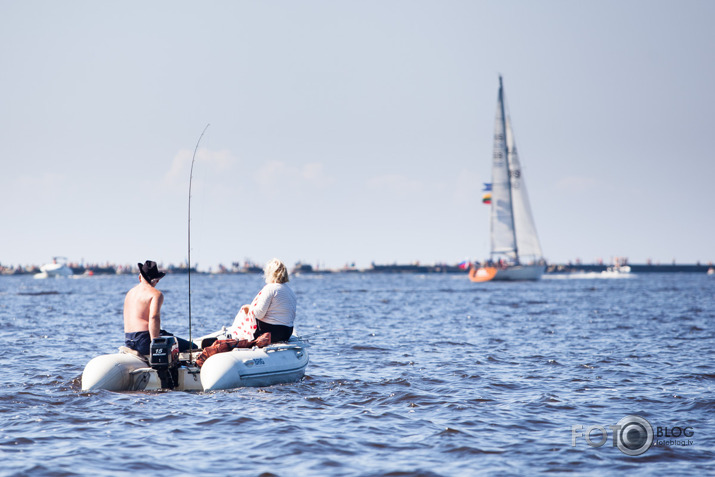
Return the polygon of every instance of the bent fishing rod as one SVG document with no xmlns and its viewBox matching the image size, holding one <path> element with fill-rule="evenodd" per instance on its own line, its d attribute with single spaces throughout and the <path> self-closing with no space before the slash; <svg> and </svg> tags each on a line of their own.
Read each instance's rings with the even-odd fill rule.
<svg viewBox="0 0 715 477">
<path fill-rule="evenodd" d="M 188 265 L 188 295 L 189 329 L 189 363 L 192 363 L 192 351 L 193 347 L 192 334 L 191 296 L 191 196 L 193 172 L 194 164 L 197 151 L 202 138 L 203 138 L 205 132 L 210 124 L 207 124 L 201 134 L 196 144 L 192 158 L 190 172 L 188 200 L 188 251 L 187 255 Z"/>
</svg>

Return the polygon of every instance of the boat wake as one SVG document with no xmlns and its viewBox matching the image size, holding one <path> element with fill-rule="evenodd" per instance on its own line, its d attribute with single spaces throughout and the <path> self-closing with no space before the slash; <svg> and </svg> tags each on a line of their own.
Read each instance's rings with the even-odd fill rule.
<svg viewBox="0 0 715 477">
<path fill-rule="evenodd" d="M 586 272 L 564 273 L 545 274 L 542 278 L 545 279 L 559 280 L 582 279 L 629 279 L 636 278 L 637 275 L 629 273 L 616 273 L 605 271 L 601 272 Z"/>
</svg>

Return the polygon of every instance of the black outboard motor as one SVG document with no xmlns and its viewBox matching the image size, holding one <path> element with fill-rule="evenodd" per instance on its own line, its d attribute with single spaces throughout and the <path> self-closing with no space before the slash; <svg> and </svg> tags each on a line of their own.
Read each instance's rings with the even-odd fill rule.
<svg viewBox="0 0 715 477">
<path fill-rule="evenodd" d="M 162 336 L 152 340 L 150 350 L 150 366 L 157 371 L 163 389 L 174 389 L 178 384 L 179 347 L 177 338 L 174 336 Z"/>
</svg>

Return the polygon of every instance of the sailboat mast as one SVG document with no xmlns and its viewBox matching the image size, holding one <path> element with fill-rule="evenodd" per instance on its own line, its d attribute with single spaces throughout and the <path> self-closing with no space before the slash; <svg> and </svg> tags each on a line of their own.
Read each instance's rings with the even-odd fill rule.
<svg viewBox="0 0 715 477">
<path fill-rule="evenodd" d="M 514 216 L 513 198 L 512 189 L 512 176 L 509 145 L 505 109 L 505 104 L 504 97 L 502 76 L 500 75 L 499 79 L 500 83 L 499 94 L 499 100 L 501 111 L 502 129 L 504 132 L 504 150 L 506 162 L 507 179 L 508 187 L 507 187 L 509 198 L 510 217 L 511 223 L 511 229 L 513 236 L 515 258 L 516 264 L 519 264 L 518 244 L 517 241 Z"/>
</svg>

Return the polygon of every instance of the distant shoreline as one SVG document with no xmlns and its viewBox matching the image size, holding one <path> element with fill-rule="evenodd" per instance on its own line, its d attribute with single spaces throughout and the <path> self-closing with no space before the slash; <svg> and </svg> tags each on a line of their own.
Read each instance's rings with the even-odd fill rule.
<svg viewBox="0 0 715 477">
<path fill-rule="evenodd" d="M 291 270 L 292 275 L 311 274 L 357 273 L 391 273 L 434 274 L 438 273 L 453 274 L 467 274 L 467 270 L 457 265 L 387 264 L 383 265 L 375 264 L 368 268 L 345 267 L 338 269 L 317 269 L 305 264 L 299 264 Z M 632 273 L 707 273 L 709 269 L 713 268 L 713 264 L 681 264 L 674 263 L 670 264 L 628 264 Z M 89 276 L 100 275 L 122 275 L 139 273 L 136 267 L 107 265 L 101 266 L 81 266 L 70 264 L 73 274 Z M 602 264 L 570 264 L 552 264 L 547 267 L 546 274 L 592 273 L 606 271 L 610 265 Z M 211 275 L 216 274 L 262 274 L 262 267 L 250 264 L 239 266 L 235 264 L 230 268 L 220 265 L 218 269 L 200 270 L 191 267 L 191 274 Z M 33 275 L 40 272 L 40 267 L 34 266 L 13 268 L 0 266 L 0 274 L 5 276 L 26 275 Z M 187 267 L 170 265 L 164 269 L 169 274 L 185 274 L 189 271 Z"/>
</svg>

